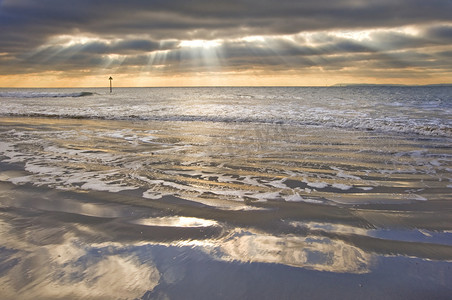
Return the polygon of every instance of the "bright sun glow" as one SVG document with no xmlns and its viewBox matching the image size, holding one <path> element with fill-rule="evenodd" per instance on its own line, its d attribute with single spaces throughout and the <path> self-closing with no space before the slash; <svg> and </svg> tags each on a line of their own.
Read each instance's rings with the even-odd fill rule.
<svg viewBox="0 0 452 300">
<path fill-rule="evenodd" d="M 101 41 L 104 42 L 108 42 L 95 37 L 92 37 L 80 35 L 60 35 L 52 38 L 50 40 L 48 44 L 53 45 L 59 45 L 65 47 L 70 47 L 76 45 L 85 45 L 93 42 L 97 42 Z"/>
<path fill-rule="evenodd" d="M 185 48 L 185 47 L 190 48 L 210 48 L 217 47 L 221 45 L 221 40 L 184 40 L 179 43 L 179 45 L 180 47 Z"/>
<path fill-rule="evenodd" d="M 363 31 L 340 31 L 332 32 L 331 35 L 344 38 L 353 40 L 358 41 L 362 41 L 368 39 L 370 39 L 369 38 L 371 31 L 369 30 L 365 30 Z"/>
<path fill-rule="evenodd" d="M 265 42 L 265 38 L 262 36 L 248 36 L 238 39 L 249 43 L 258 42 Z"/>
<path fill-rule="evenodd" d="M 141 219 L 133 221 L 133 223 L 148 226 L 176 227 L 205 227 L 216 226 L 217 224 L 215 221 L 197 218 L 191 217 L 182 217 L 176 216 L 174 217 L 167 217 L 155 218 Z"/>
</svg>

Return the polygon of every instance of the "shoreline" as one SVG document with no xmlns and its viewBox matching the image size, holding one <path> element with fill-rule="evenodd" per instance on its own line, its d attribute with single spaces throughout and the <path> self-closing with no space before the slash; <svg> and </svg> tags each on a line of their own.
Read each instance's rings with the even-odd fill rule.
<svg viewBox="0 0 452 300">
<path fill-rule="evenodd" d="M 0 298 L 43 299 L 60 298 L 108 299 L 115 298 L 224 299 L 365 298 L 401 299 L 448 298 L 452 291 L 449 281 L 452 276 L 452 205 L 450 197 L 450 138 L 348 129 L 323 126 L 301 126 L 229 122 L 187 121 L 125 121 L 0 117 Z M 188 101 L 178 90 L 167 90 L 161 95 L 136 94 L 104 96 L 96 95 L 72 99 L 17 99 L 7 104 L 27 111 L 72 112 L 76 109 L 119 116 L 131 110 L 181 116 L 254 116 L 257 111 L 264 121 L 283 114 L 288 119 L 319 118 L 326 121 L 345 114 L 350 120 L 373 113 L 405 114 L 408 119 L 412 112 L 387 100 L 375 103 L 388 110 L 380 113 L 371 105 L 349 95 L 343 98 L 337 107 L 325 100 L 331 95 L 317 89 L 325 102 L 313 105 L 288 89 L 286 95 L 262 94 L 257 102 L 250 93 L 205 95 L 194 90 Z M 438 101 L 432 96 L 433 102 L 412 107 L 437 118 Z M 286 98 L 286 107 L 276 100 Z"/>
</svg>

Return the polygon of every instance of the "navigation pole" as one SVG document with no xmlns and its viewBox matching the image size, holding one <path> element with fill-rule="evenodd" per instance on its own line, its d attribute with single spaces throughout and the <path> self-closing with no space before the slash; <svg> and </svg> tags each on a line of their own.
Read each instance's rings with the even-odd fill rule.
<svg viewBox="0 0 452 300">
<path fill-rule="evenodd" d="M 112 81 L 113 79 L 110 75 L 109 79 L 110 83 L 110 93 L 112 93 Z"/>
</svg>

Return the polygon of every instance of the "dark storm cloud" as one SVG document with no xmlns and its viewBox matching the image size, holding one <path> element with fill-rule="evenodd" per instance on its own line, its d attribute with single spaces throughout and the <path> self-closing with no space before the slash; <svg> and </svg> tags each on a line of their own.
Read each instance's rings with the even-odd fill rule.
<svg viewBox="0 0 452 300">
<path fill-rule="evenodd" d="M 151 40 L 139 39 L 132 39 L 128 40 L 123 40 L 116 42 L 109 43 L 98 41 L 91 42 L 81 46 L 75 46 L 73 50 L 71 47 L 65 47 L 65 51 L 69 53 L 73 51 L 82 51 L 86 53 L 101 54 L 125 54 L 155 51 L 156 50 L 161 49 L 159 43 Z"/>
<path fill-rule="evenodd" d="M 441 40 L 445 40 L 451 42 L 452 42 L 452 25 L 445 25 L 441 26 L 436 26 L 432 27 L 428 30 L 425 33 L 426 37 L 433 39 Z"/>
<path fill-rule="evenodd" d="M 200 0 L 127 0 L 83 0 L 71 1 L 49 0 L 2 0 L 0 4 L 0 63 L 2 75 L 44 70 L 84 69 L 119 64 L 124 68 L 135 67 L 149 63 L 148 53 L 167 50 L 166 54 L 157 54 L 157 60 L 168 64 L 167 69 L 182 71 L 187 71 L 194 66 L 205 66 L 205 53 L 181 49 L 179 41 L 197 39 L 224 39 L 221 52 L 215 53 L 218 63 L 238 70 L 260 66 L 269 66 L 273 69 L 298 68 L 320 66 L 326 69 L 341 69 L 354 61 L 376 67 L 390 65 L 396 69 L 419 65 L 419 56 L 427 55 L 432 64 L 447 56 L 449 49 L 441 49 L 433 53 L 426 54 L 415 48 L 449 46 L 452 40 L 452 26 L 447 24 L 451 22 L 452 0 L 322 0 L 312 1 L 290 0 L 273 1 L 267 0 L 236 0 L 222 1 Z M 420 26 L 419 35 L 412 35 L 401 32 L 381 31 L 371 33 L 367 38 L 360 40 L 328 34 L 330 30 L 363 30 L 375 28 L 392 28 L 408 25 Z M 82 35 L 97 38 L 81 43 L 63 44 L 51 40 L 61 35 L 72 36 Z M 313 31 L 309 41 L 304 36 L 297 36 L 292 39 L 279 38 L 279 35 L 300 33 Z M 264 41 L 246 41 L 238 38 L 253 35 L 268 36 Z M 119 62 L 106 55 L 129 55 Z M 406 53 L 402 58 L 387 52 L 392 51 Z"/>
<path fill-rule="evenodd" d="M 230 35 L 238 34 L 237 28 L 255 35 L 291 33 L 309 30 L 329 30 L 339 28 L 362 28 L 396 26 L 443 21 L 450 21 L 451 1 L 439 0 L 422 1 L 418 0 L 371 0 L 303 1 L 297 0 L 271 1 L 267 0 L 223 1 L 152 0 L 104 1 L 81 0 L 75 1 L 43 0 L 8 0 L 2 2 L 0 9 L 1 36 L 12 37 L 18 34 L 24 38 L 30 36 L 33 43 L 36 39 L 43 39 L 51 35 L 67 33 L 76 30 L 102 35 L 150 34 L 159 38 L 187 39 L 188 32 L 198 29 L 200 31 L 215 31 Z"/>
</svg>

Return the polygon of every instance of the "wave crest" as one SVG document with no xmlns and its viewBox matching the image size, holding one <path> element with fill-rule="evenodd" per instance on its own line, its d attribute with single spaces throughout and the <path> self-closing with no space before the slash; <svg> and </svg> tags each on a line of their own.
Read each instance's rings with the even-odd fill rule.
<svg viewBox="0 0 452 300">
<path fill-rule="evenodd" d="M 420 135 L 425 136 L 433 136 L 452 137 L 452 128 L 447 124 L 403 124 L 395 122 L 383 122 L 364 120 L 352 120 L 339 118 L 327 120 L 310 119 L 302 120 L 288 120 L 283 118 L 275 119 L 264 119 L 256 117 L 230 117 L 212 116 L 190 115 L 156 115 L 116 114 L 94 114 L 78 113 L 32 112 L 10 112 L 5 114 L 0 112 L 0 116 L 21 117 L 49 118 L 66 119 L 106 120 L 129 121 L 159 121 L 182 122 L 200 122 L 249 124 L 267 124 L 280 125 L 326 127 L 379 132 Z"/>
<path fill-rule="evenodd" d="M 80 97 L 91 96 L 95 93 L 89 92 L 74 92 L 70 93 L 50 92 L 40 92 L 22 91 L 20 92 L 0 92 L 0 98 L 57 98 L 76 97 Z"/>
</svg>

